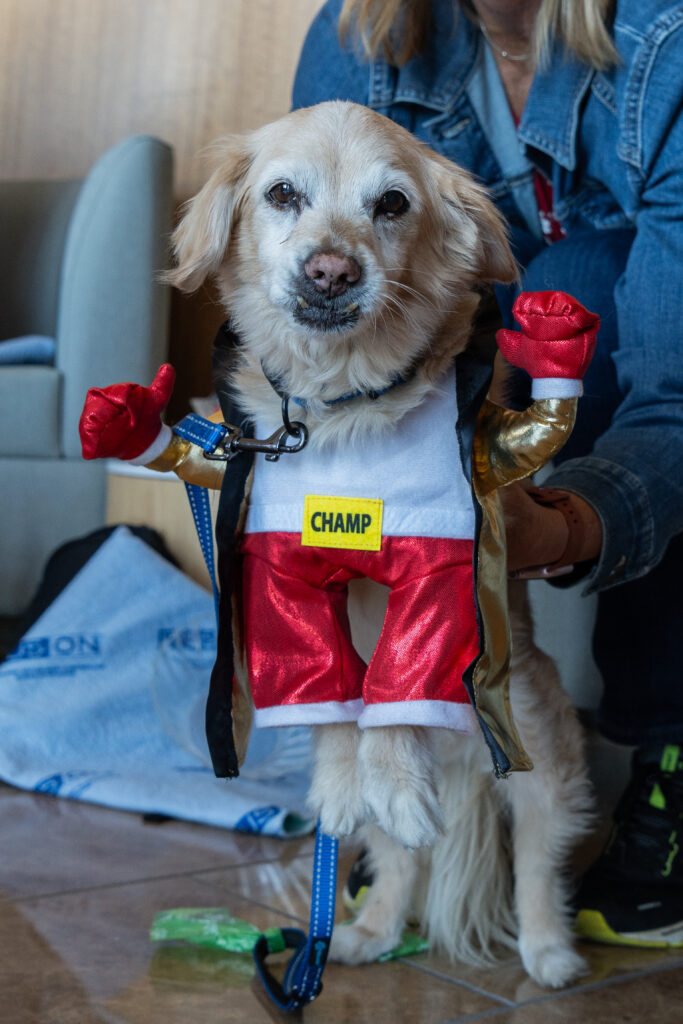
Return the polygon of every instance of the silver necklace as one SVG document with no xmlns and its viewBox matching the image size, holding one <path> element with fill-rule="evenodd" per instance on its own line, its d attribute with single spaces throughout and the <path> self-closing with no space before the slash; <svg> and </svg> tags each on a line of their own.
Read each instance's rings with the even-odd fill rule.
<svg viewBox="0 0 683 1024">
<path fill-rule="evenodd" d="M 479 21 L 479 28 L 489 45 L 503 58 L 513 62 L 523 62 L 528 60 L 531 55 L 530 53 L 518 54 L 512 54 L 498 46 L 491 38 L 485 26 L 482 21 Z"/>
</svg>

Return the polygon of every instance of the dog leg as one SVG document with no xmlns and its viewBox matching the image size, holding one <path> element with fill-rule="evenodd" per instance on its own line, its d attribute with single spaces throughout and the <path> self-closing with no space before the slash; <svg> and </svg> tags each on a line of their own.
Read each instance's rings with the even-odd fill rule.
<svg viewBox="0 0 683 1024">
<path fill-rule="evenodd" d="M 481 966 L 495 964 L 502 945 L 517 950 L 517 924 L 513 905 L 507 824 L 502 803 L 502 792 L 507 785 L 494 779 L 488 750 L 480 736 L 457 736 L 443 731 L 436 748 L 440 755 L 441 774 L 440 791 L 447 831 L 430 852 L 431 866 L 425 905 L 420 917 L 432 948 L 447 955 L 451 960 Z"/>
<path fill-rule="evenodd" d="M 515 896 L 519 925 L 519 951 L 525 970 L 541 985 L 553 988 L 563 987 L 587 971 L 586 963 L 575 950 L 568 910 L 568 888 L 564 876 L 567 839 L 572 833 L 571 812 L 561 806 L 566 794 L 529 779 L 512 781 L 510 797 L 514 816 L 513 836 L 515 883 Z"/>
<path fill-rule="evenodd" d="M 367 862 L 373 874 L 373 881 L 360 914 L 352 924 L 336 926 L 332 937 L 330 956 L 334 960 L 348 964 L 357 964 L 371 962 L 398 945 L 407 919 L 417 870 L 417 856 L 397 843 L 375 826 L 369 826 L 363 830 L 362 841 L 367 851 Z"/>
<path fill-rule="evenodd" d="M 514 775 L 503 789 L 512 809 L 515 886 L 515 894 L 519 926 L 519 951 L 526 970 L 541 985 L 559 989 L 587 971 L 585 961 L 575 952 L 569 912 L 569 887 L 565 877 L 570 851 L 589 829 L 592 819 L 592 796 L 585 766 L 582 734 L 576 715 L 562 687 L 553 661 L 533 645 L 531 619 L 524 595 L 511 596 L 514 654 L 512 684 L 513 708 L 523 742 L 534 763 L 533 772 Z"/>
<path fill-rule="evenodd" d="M 380 828 L 389 836 L 406 847 L 413 849 L 432 845 L 443 831 L 443 819 L 438 797 L 433 755 L 427 729 L 407 726 L 371 727 L 363 731 L 358 750 L 362 795 Z"/>
<path fill-rule="evenodd" d="M 330 835 L 338 837 L 349 835 L 370 819 L 370 812 L 362 796 L 358 762 L 360 731 L 353 722 L 317 726 L 314 732 L 314 746 L 315 750 L 313 774 L 308 799 L 309 806 L 319 818 L 322 830 Z"/>
</svg>

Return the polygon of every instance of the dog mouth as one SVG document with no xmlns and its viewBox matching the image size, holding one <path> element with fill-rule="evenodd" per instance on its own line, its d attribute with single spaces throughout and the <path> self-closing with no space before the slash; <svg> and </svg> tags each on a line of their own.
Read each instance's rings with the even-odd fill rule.
<svg viewBox="0 0 683 1024">
<path fill-rule="evenodd" d="M 298 323 L 318 331 L 329 332 L 341 331 L 356 325 L 361 315 L 360 303 L 354 300 L 349 302 L 347 296 L 325 300 L 321 299 L 317 301 L 305 298 L 298 294 L 292 310 L 294 318 Z"/>
</svg>

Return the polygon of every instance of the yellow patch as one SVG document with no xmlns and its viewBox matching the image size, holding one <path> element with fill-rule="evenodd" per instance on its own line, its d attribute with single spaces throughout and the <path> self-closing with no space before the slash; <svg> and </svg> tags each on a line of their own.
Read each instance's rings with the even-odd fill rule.
<svg viewBox="0 0 683 1024">
<path fill-rule="evenodd" d="M 315 495 L 307 495 L 305 499 L 301 545 L 376 551 L 381 550 L 383 503 L 381 499 L 363 499 Z"/>
</svg>

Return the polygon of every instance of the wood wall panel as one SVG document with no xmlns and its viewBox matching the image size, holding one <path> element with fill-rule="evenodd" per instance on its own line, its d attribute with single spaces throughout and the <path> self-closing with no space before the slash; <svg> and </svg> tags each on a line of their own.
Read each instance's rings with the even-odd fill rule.
<svg viewBox="0 0 683 1024">
<path fill-rule="evenodd" d="M 105 149 L 130 134 L 151 133 L 173 145 L 176 162 L 176 195 L 180 203 L 203 182 L 206 170 L 199 153 L 211 140 L 225 133 L 256 127 L 284 113 L 289 107 L 292 76 L 306 29 L 323 0 L 0 0 L 0 179 L 81 177 Z M 209 386 L 208 350 L 215 325 L 221 320 L 208 290 L 191 300 L 174 297 L 171 350 L 184 394 L 205 394 Z"/>
<path fill-rule="evenodd" d="M 187 195 L 200 181 L 202 171 L 196 156 L 203 146 L 221 134 L 257 126 L 285 112 L 289 106 L 291 82 L 305 31 L 322 0 L 104 0 L 0 0 L 0 178 L 80 176 L 103 150 L 126 135 L 146 131 L 168 140 L 176 150 L 178 195 Z"/>
</svg>

